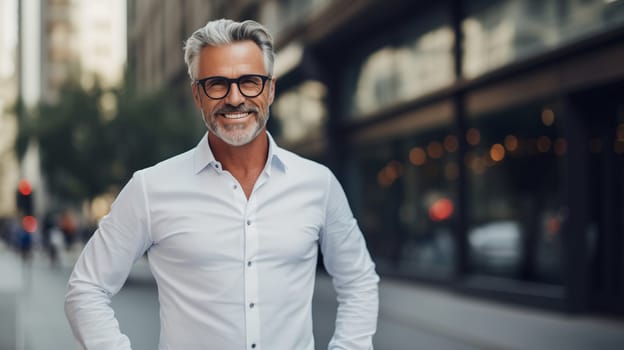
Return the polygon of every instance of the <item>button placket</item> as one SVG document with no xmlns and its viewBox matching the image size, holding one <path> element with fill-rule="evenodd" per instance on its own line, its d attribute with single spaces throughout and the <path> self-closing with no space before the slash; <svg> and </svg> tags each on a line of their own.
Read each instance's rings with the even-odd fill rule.
<svg viewBox="0 0 624 350">
<path fill-rule="evenodd" d="M 257 207 L 256 197 L 253 193 L 247 202 L 244 214 L 244 223 L 243 227 L 244 235 L 245 247 L 243 264 L 247 266 L 244 271 L 245 281 L 245 294 L 246 310 L 245 314 L 246 328 L 246 337 L 248 346 L 255 349 L 259 348 L 260 324 L 258 305 L 258 270 L 252 262 L 256 260 L 258 252 L 258 235 L 257 226 L 255 222 L 256 211 Z"/>
</svg>

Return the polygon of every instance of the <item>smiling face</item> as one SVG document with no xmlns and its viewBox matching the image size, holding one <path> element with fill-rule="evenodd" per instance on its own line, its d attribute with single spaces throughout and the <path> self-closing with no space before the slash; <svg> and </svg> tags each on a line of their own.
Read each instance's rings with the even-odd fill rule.
<svg viewBox="0 0 624 350">
<path fill-rule="evenodd" d="M 265 129 L 269 114 L 269 107 L 272 103 L 274 98 L 274 79 L 267 81 L 263 91 L 258 97 L 248 98 L 241 94 L 236 84 L 232 84 L 228 93 L 223 99 L 215 100 L 208 98 L 201 87 L 194 83 L 192 85 L 194 99 L 210 132 L 226 143 L 232 146 L 241 146 L 247 144 L 253 140 Z M 264 65 L 262 51 L 253 41 L 242 41 L 223 46 L 207 46 L 202 49 L 198 58 L 197 72 L 196 79 L 218 76 L 234 79 L 243 75 L 252 74 L 267 75 Z"/>
</svg>

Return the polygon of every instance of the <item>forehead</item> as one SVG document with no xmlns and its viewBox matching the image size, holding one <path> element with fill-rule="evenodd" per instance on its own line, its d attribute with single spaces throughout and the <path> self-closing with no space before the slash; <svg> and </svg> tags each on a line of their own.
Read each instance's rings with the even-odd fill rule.
<svg viewBox="0 0 624 350">
<path fill-rule="evenodd" d="M 241 41 L 230 44 L 219 46 L 207 46 L 201 49 L 198 61 L 198 78 L 210 76 L 224 76 L 233 78 L 245 74 L 266 74 L 262 51 L 253 41 Z"/>
</svg>

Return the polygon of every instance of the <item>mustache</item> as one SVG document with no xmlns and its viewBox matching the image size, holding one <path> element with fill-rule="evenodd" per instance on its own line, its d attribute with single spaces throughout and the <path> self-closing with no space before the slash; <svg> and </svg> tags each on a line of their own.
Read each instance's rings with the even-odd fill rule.
<svg viewBox="0 0 624 350">
<path fill-rule="evenodd" d="M 239 105 L 240 106 L 225 105 L 213 111 L 213 115 L 221 114 L 236 113 L 246 113 L 255 112 L 255 113 L 259 112 L 258 108 L 254 106 L 247 106 L 243 104 Z"/>
</svg>

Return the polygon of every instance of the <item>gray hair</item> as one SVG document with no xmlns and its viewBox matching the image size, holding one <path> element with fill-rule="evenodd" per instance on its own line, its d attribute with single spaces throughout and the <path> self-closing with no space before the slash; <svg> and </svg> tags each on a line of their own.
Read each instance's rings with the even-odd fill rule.
<svg viewBox="0 0 624 350">
<path fill-rule="evenodd" d="M 195 31 L 186 41 L 184 45 L 184 59 L 188 69 L 189 78 L 194 81 L 198 68 L 198 57 L 202 49 L 207 46 L 222 46 L 231 44 L 235 42 L 250 40 L 257 44 L 262 51 L 264 60 L 264 65 L 268 74 L 272 76 L 274 63 L 273 40 L 269 32 L 264 26 L 257 22 L 252 20 L 248 20 L 241 22 L 237 22 L 227 19 L 221 19 L 210 21 L 203 27 Z"/>
</svg>

